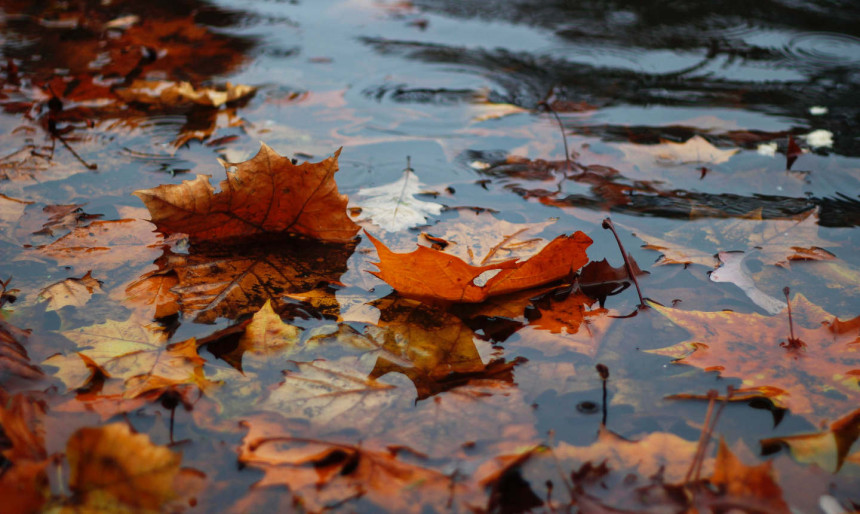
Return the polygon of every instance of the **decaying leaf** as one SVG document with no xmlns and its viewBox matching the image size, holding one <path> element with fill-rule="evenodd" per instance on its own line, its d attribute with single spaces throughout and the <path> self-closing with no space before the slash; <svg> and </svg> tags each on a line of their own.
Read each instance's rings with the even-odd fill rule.
<svg viewBox="0 0 860 514">
<path fill-rule="evenodd" d="M 269 416 L 242 423 L 249 431 L 243 440 L 239 458 L 240 462 L 264 471 L 265 475 L 256 487 L 280 485 L 288 487 L 295 500 L 309 510 L 315 511 L 348 505 L 350 501 L 366 500 L 377 507 L 398 512 L 420 512 L 424 510 L 443 511 L 451 507 L 453 498 L 460 498 L 464 493 L 464 488 L 450 477 L 399 458 L 396 452 L 382 451 L 318 439 L 295 437 L 284 431 L 277 417 Z"/>
<path fill-rule="evenodd" d="M 163 244 L 163 238 L 154 232 L 153 225 L 145 221 L 134 219 L 124 219 L 109 221 L 96 221 L 84 227 L 80 227 L 50 244 L 33 250 L 28 257 L 37 259 L 44 257 L 53 259 L 61 266 L 69 266 L 74 268 L 76 272 L 82 273 L 92 270 L 107 271 L 152 261 L 160 255 Z"/>
<path fill-rule="evenodd" d="M 383 243 L 367 234 L 377 251 L 380 262 L 375 264 L 380 270 L 371 273 L 388 283 L 402 295 L 409 297 L 439 301 L 474 303 L 480 302 L 491 296 L 499 295 L 535 287 L 572 275 L 587 262 L 586 248 L 593 242 L 588 236 L 579 231 L 570 236 L 562 235 L 552 241 L 538 254 L 523 262 L 511 260 L 492 265 L 472 266 L 454 256 L 424 247 L 407 254 L 392 253 Z M 477 278 L 487 271 L 497 271 L 495 275 L 480 286 L 475 283 Z"/>
<path fill-rule="evenodd" d="M 66 306 L 83 307 L 94 294 L 98 294 L 103 292 L 101 288 L 102 281 L 93 278 L 89 270 L 82 278 L 71 278 L 52 284 L 41 291 L 40 297 L 48 302 L 47 311 L 51 311 L 58 310 Z"/>
<path fill-rule="evenodd" d="M 67 457 L 69 464 L 69 486 L 74 496 L 74 503 L 82 507 L 84 511 L 99 512 L 121 511 L 144 512 L 157 512 L 166 503 L 178 495 L 174 488 L 174 482 L 179 472 L 181 455 L 172 452 L 167 447 L 154 445 L 146 434 L 133 434 L 125 423 L 114 423 L 96 428 L 83 428 L 74 433 L 67 444 Z"/>
<path fill-rule="evenodd" d="M 400 179 L 392 183 L 380 186 L 360 189 L 357 195 L 367 198 L 358 202 L 361 208 L 361 219 L 367 219 L 385 231 L 394 232 L 414 227 L 425 223 L 428 216 L 439 215 L 443 207 L 441 204 L 419 200 L 414 196 L 420 193 L 423 185 L 419 180 L 416 173 L 411 168 L 407 168 Z"/>
<path fill-rule="evenodd" d="M 3 462 L 3 470 L 0 474 L 0 496 L 3 500 L 3 509 L 12 512 L 38 512 L 48 499 L 50 492 L 47 469 L 49 462 L 45 444 L 45 434 L 43 423 L 46 407 L 44 403 L 29 397 L 19 394 L 7 399 L 4 394 L 0 394 L 0 432 L 2 439 L 0 446 L 0 458 Z"/>
<path fill-rule="evenodd" d="M 757 390 L 779 407 L 787 408 L 796 414 L 832 420 L 860 399 L 860 317 L 844 322 L 810 302 L 802 294 L 797 294 L 791 304 L 796 339 L 791 342 L 787 310 L 775 316 L 764 316 L 754 313 L 682 311 L 651 303 L 651 307 L 691 333 L 689 341 L 648 352 L 673 357 L 676 363 L 693 365 L 708 371 L 718 371 L 721 376 L 741 378 L 744 389 Z"/>
<path fill-rule="evenodd" d="M 8 375 L 15 376 L 27 379 L 38 379 L 44 376 L 42 371 L 31 363 L 27 352 L 22 343 L 30 334 L 30 330 L 22 330 L 0 319 L 0 378 L 5 379 Z"/>
<path fill-rule="evenodd" d="M 154 319 L 163 318 L 175 314 L 179 311 L 178 296 L 172 289 L 179 284 L 179 280 L 174 270 L 158 270 L 149 273 L 131 283 L 123 290 L 117 290 L 111 293 L 111 298 L 121 301 L 123 305 L 136 311 L 143 317 L 149 317 Z"/>
<path fill-rule="evenodd" d="M 102 324 L 64 332 L 65 336 L 79 345 L 79 352 L 68 355 L 58 354 L 47 359 L 44 363 L 60 369 L 56 374 L 70 389 L 80 388 L 86 385 L 92 376 L 92 366 L 96 365 L 104 376 L 125 380 L 125 398 L 134 398 L 147 392 L 184 384 L 195 385 L 204 392 L 215 385 L 204 377 L 202 367 L 205 361 L 197 354 L 196 341 L 192 339 L 172 344 L 167 344 L 167 333 L 157 325 L 132 317 L 123 322 L 110 320 Z"/>
<path fill-rule="evenodd" d="M 831 253 L 821 247 L 833 244 L 818 238 L 818 209 L 809 210 L 790 218 L 764 219 L 760 208 L 742 217 L 704 223 L 691 223 L 667 233 L 661 238 L 638 232 L 636 236 L 646 242 L 643 248 L 659 251 L 663 254 L 655 264 L 699 264 L 714 268 L 716 264 L 714 256 L 718 251 L 743 251 L 767 264 L 787 267 L 792 260 L 827 260 L 835 258 Z M 696 241 L 691 247 L 686 241 Z"/>
<path fill-rule="evenodd" d="M 741 150 L 737 148 L 724 150 L 718 149 L 703 137 L 696 135 L 682 143 L 667 141 L 657 145 L 649 145 L 627 144 L 620 145 L 627 159 L 635 163 L 645 162 L 649 159 L 660 166 L 672 166 L 686 164 L 721 164 L 726 162 L 735 154 Z"/>
<path fill-rule="evenodd" d="M 359 227 L 349 219 L 346 211 L 347 197 L 339 194 L 333 175 L 338 169 L 337 159 L 340 153 L 319 163 L 293 164 L 290 159 L 279 155 L 264 143 L 256 157 L 242 163 L 232 164 L 237 169 L 227 172 L 227 179 L 221 182 L 221 191 L 216 194 L 209 182 L 209 176 L 203 175 L 177 185 L 169 184 L 133 193 L 145 203 L 158 230 L 165 234 L 186 233 L 194 243 L 269 233 L 284 233 L 299 234 L 322 241 L 341 243 L 351 242 Z"/>
<path fill-rule="evenodd" d="M 255 93 L 256 88 L 250 86 L 239 84 L 234 85 L 228 82 L 224 88 L 211 88 L 207 87 L 195 88 L 190 82 L 178 82 L 143 80 L 138 79 L 126 88 L 116 90 L 116 94 L 126 102 L 136 102 L 148 104 L 157 104 L 161 106 L 173 106 L 191 103 L 209 107 L 219 107 L 225 104 L 249 97 Z"/>
</svg>

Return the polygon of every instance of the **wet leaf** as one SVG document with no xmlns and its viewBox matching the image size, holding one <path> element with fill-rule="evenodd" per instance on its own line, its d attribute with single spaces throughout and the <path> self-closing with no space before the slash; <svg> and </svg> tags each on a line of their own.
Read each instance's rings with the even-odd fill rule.
<svg viewBox="0 0 860 514">
<path fill-rule="evenodd" d="M 67 306 L 82 307 L 86 304 L 93 295 L 103 293 L 101 287 L 102 281 L 93 278 L 89 270 L 82 278 L 70 278 L 53 284 L 42 290 L 39 294 L 42 299 L 48 301 L 47 311 L 55 311 Z"/>
<path fill-rule="evenodd" d="M 736 377 L 742 379 L 742 388 L 752 393 L 756 390 L 779 407 L 790 409 L 796 414 L 812 417 L 816 421 L 821 418 L 833 419 L 860 398 L 860 318 L 843 322 L 807 300 L 803 295 L 797 294 L 791 304 L 797 344 L 791 344 L 787 310 L 775 316 L 764 316 L 754 313 L 682 311 L 650 303 L 652 307 L 674 323 L 690 332 L 692 338 L 682 343 L 648 352 L 673 357 L 676 363 L 692 365 L 708 371 L 717 371 L 722 377 Z"/>
<path fill-rule="evenodd" d="M 571 275 L 587 262 L 586 249 L 593 241 L 581 231 L 569 236 L 562 235 L 552 241 L 538 254 L 523 262 L 511 260 L 492 265 L 472 266 L 454 256 L 424 247 L 407 254 L 393 253 L 381 242 L 369 235 L 368 236 L 376 248 L 380 261 L 376 265 L 380 270 L 372 273 L 386 282 L 404 296 L 428 300 L 471 303 L 481 302 L 488 297 L 536 287 Z M 476 285 L 476 279 L 486 271 L 499 271 L 483 285 Z"/>
<path fill-rule="evenodd" d="M 248 430 L 239 453 L 240 462 L 264 471 L 265 475 L 256 487 L 279 485 L 288 487 L 294 497 L 309 510 L 321 510 L 348 505 L 359 500 L 368 501 L 377 507 L 400 512 L 442 511 L 450 509 L 455 498 L 461 499 L 465 489 L 451 478 L 441 473 L 401 459 L 395 452 L 383 451 L 318 439 L 295 437 L 283 428 L 276 417 L 270 416 L 242 423 Z"/>
<path fill-rule="evenodd" d="M 121 301 L 123 305 L 136 311 L 143 317 L 149 317 L 155 319 L 167 317 L 179 312 L 178 296 L 172 289 L 180 283 L 175 271 L 169 270 L 157 270 L 147 274 L 131 283 L 122 291 L 117 290 L 111 293 L 111 298 Z"/>
<path fill-rule="evenodd" d="M 186 233 L 194 243 L 271 233 L 299 234 L 322 241 L 342 243 L 351 242 L 359 228 L 349 218 L 346 211 L 347 198 L 339 193 L 334 178 L 339 150 L 334 156 L 319 163 L 307 163 L 296 165 L 264 144 L 255 158 L 234 165 L 236 170 L 227 172 L 227 179 L 221 182 L 221 191 L 216 194 L 206 175 L 198 175 L 196 179 L 177 184 L 162 185 L 152 189 L 137 191 L 133 193 L 144 201 L 158 230 L 166 234 Z"/>
<path fill-rule="evenodd" d="M 161 236 L 153 232 L 153 225 L 145 221 L 134 219 L 124 219 L 112 221 L 96 221 L 85 227 L 79 227 L 68 234 L 48 245 L 40 247 L 25 255 L 32 259 L 40 259 L 46 257 L 54 260 L 61 266 L 69 266 L 82 273 L 92 270 L 108 271 L 127 266 L 131 266 L 154 260 L 160 254 L 163 243 Z"/>
<path fill-rule="evenodd" d="M 663 166 L 673 166 L 687 164 L 721 164 L 726 162 L 735 154 L 741 150 L 737 149 L 720 150 L 703 137 L 696 135 L 682 143 L 667 141 L 657 145 L 640 145 L 628 144 L 620 145 L 627 159 L 635 163 L 641 163 L 649 158 L 656 164 Z"/>
<path fill-rule="evenodd" d="M 423 184 L 419 181 L 417 174 L 411 168 L 407 168 L 400 179 L 389 184 L 368 188 L 363 188 L 358 191 L 358 196 L 366 198 L 357 202 L 361 209 L 361 219 L 367 219 L 384 231 L 393 232 L 403 230 L 424 224 L 429 216 L 438 215 L 444 207 L 440 204 L 420 200 L 414 197 L 421 192 Z"/>
<path fill-rule="evenodd" d="M 22 343 L 29 336 L 31 332 L 27 330 L 22 330 L 7 323 L 0 318 L 0 377 L 6 378 L 7 374 L 27 379 L 38 379 L 43 377 L 43 373 L 38 367 L 31 364 L 28 354 Z"/>
<path fill-rule="evenodd" d="M 151 81 L 147 80 L 136 80 L 127 88 L 115 90 L 118 96 L 126 102 L 137 102 L 162 106 L 173 106 L 191 103 L 209 107 L 219 107 L 225 104 L 249 97 L 255 93 L 256 88 L 250 86 L 239 84 L 234 85 L 228 82 L 223 88 L 194 87 L 188 82 Z"/>
<path fill-rule="evenodd" d="M 786 308 L 786 303 L 763 292 L 756 285 L 750 273 L 744 265 L 745 255 L 741 252 L 719 252 L 718 257 L 720 261 L 720 266 L 710 274 L 710 280 L 714 282 L 728 282 L 736 285 L 757 305 L 773 316 Z"/>
<path fill-rule="evenodd" d="M 602 338 L 612 321 L 608 315 L 611 311 L 601 307 L 593 307 L 597 301 L 577 290 L 559 299 L 550 294 L 535 302 L 538 311 L 530 316 L 531 320 L 526 329 L 520 331 L 522 343 L 539 350 L 546 355 L 557 355 L 565 351 L 571 351 L 590 356 L 595 356 Z"/>
<path fill-rule="evenodd" d="M 66 451 L 69 464 L 69 486 L 75 497 L 74 503 L 85 511 L 118 511 L 151 512 L 159 511 L 163 505 L 178 495 L 174 488 L 174 482 L 179 472 L 181 455 L 172 452 L 167 447 L 154 445 L 146 434 L 133 434 L 125 423 L 114 423 L 101 427 L 80 429 L 73 434 L 68 443 Z"/>
<path fill-rule="evenodd" d="M 665 234 L 665 239 L 637 231 L 637 236 L 646 242 L 643 248 L 659 251 L 663 254 L 655 264 L 699 264 L 711 267 L 717 265 L 713 256 L 717 251 L 743 251 L 767 264 L 788 267 L 792 260 L 827 260 L 836 258 L 821 246 L 833 246 L 818 237 L 818 210 L 813 209 L 789 218 L 763 219 L 761 208 L 742 217 L 703 224 L 689 224 Z M 685 246 L 687 241 L 701 241 L 703 236 L 705 241 L 694 246 Z"/>
<path fill-rule="evenodd" d="M 184 384 L 193 385 L 205 391 L 216 385 L 205 378 L 202 368 L 205 361 L 197 354 L 196 341 L 192 339 L 172 344 L 167 344 L 167 334 L 160 326 L 132 317 L 123 322 L 110 320 L 105 323 L 64 332 L 65 336 L 76 343 L 80 349 L 77 353 L 55 355 L 47 359 L 44 364 L 58 367 L 57 376 L 71 389 L 85 387 L 93 375 L 93 366 L 97 366 L 104 376 L 125 380 L 125 398 L 134 398 L 147 392 Z"/>
<path fill-rule="evenodd" d="M 0 458 L 3 462 L 3 471 L 0 475 L 0 494 L 3 498 L 4 508 L 12 512 L 39 512 L 50 495 L 50 489 L 47 470 L 49 462 L 45 446 L 45 432 L 43 423 L 46 407 L 43 402 L 19 394 L 6 399 L 5 394 L 0 394 L 0 431 L 2 443 L 0 447 Z"/>
</svg>

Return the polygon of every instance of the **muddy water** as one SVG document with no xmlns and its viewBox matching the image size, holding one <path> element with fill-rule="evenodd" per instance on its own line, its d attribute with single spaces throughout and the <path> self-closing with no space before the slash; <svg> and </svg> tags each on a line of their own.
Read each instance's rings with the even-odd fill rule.
<svg viewBox="0 0 860 514">
<path fill-rule="evenodd" d="M 147 216 L 130 192 L 207 173 L 220 179 L 217 157 L 234 163 L 255 155 L 262 140 L 282 154 L 317 161 L 343 147 L 338 185 L 359 206 L 358 190 L 397 181 L 409 161 L 428 194 L 421 197 L 446 207 L 423 228 L 390 232 L 364 224 L 393 248 L 408 249 L 422 231 L 479 208 L 514 224 L 559 219 L 540 234 L 546 239 L 581 229 L 594 240 L 588 256 L 620 266 L 619 248 L 600 220 L 610 215 L 628 252 L 648 274 L 640 279 L 645 297 L 688 310 L 768 312 L 735 284 L 709 281 L 710 265 L 659 265 L 660 252 L 643 248 L 642 235 L 655 236 L 706 252 L 746 251 L 743 268 L 757 291 L 780 300 L 785 285 L 844 320 L 859 315 L 860 223 L 860 13 L 855 2 L 711 2 L 696 6 L 673 2 L 462 1 L 248 1 L 127 3 L 111 7 L 104 21 L 130 16 L 173 23 L 185 18 L 208 33 L 192 58 L 157 67 L 183 48 L 141 43 L 143 58 L 91 51 L 110 64 L 96 82 L 108 88 L 129 81 L 134 72 L 153 79 L 250 84 L 259 89 L 250 100 L 221 110 L 128 108 L 112 105 L 89 89 L 75 97 L 69 78 L 97 65 L 74 61 L 75 45 L 98 45 L 104 34 L 57 9 L 4 1 L 3 56 L 17 65 L 23 86 L 16 88 L 7 69 L 0 149 L 8 179 L 0 181 L 0 194 L 40 205 L 75 204 L 104 220 Z M 582 446 L 592 443 L 599 425 L 600 381 L 593 369 L 598 361 L 610 366 L 608 427 L 629 439 L 665 430 L 694 442 L 705 414 L 706 403 L 667 401 L 669 393 L 700 393 L 742 383 L 643 352 L 685 341 L 687 333 L 648 311 L 638 313 L 636 289 L 628 287 L 600 302 L 618 318 L 587 352 L 543 344 L 522 316 L 473 322 L 475 349 L 482 361 L 520 362 L 512 369 L 522 409 L 508 406 L 537 436 Z M 23 246 L 49 243 L 15 236 L 0 241 L 3 258 L 0 280 L 12 275 L 22 294 L 6 320 L 35 331 L 30 357 L 36 362 L 74 347 L 57 333 L 119 316 L 112 295 L 95 296 L 85 311 L 46 312 L 36 295 L 46 285 L 87 271 L 28 256 Z M 213 451 L 223 470 L 210 473 L 211 481 L 229 485 L 202 497 L 205 506 L 236 502 L 262 474 L 248 467 L 236 472 L 234 449 L 243 435 L 177 410 L 176 440 L 184 439 L 185 465 L 210 470 Z M 806 235 L 837 258 L 826 263 L 797 261 L 786 267 L 770 266 L 757 244 L 742 234 L 707 232 L 749 215 L 779 219 L 811 213 Z M 716 431 L 754 463 L 761 438 L 815 431 L 814 421 L 760 402 L 740 402 L 727 408 Z M 349 325 L 358 331 L 379 323 L 379 311 L 361 307 L 388 295 L 392 289 L 369 275 L 372 249 L 365 239 L 350 257 L 337 296 L 343 312 L 359 312 Z M 815 512 L 822 493 L 855 502 L 860 470 L 849 466 L 833 475 L 792 463 L 785 452 L 774 457 L 789 484 L 813 480 L 816 492 L 790 491 L 785 497 L 800 511 Z M 229 381 L 222 401 L 231 423 L 252 416 L 235 405 L 248 400 L 243 384 L 230 386 L 229 337 L 200 347 L 211 376 Z M 177 315 L 168 320 L 172 341 L 210 337 L 238 320 Z M 165 411 L 152 408 L 128 416 L 133 425 L 160 443 L 167 443 Z M 156 268 L 150 261 L 95 273 L 109 292 Z M 308 331 L 331 331 L 331 321 L 302 307 L 284 316 Z M 76 156 L 46 129 L 51 95 L 65 98 L 57 117 Z M 371 429 L 339 431 L 333 438 L 351 445 L 379 435 Z M 254 371 L 268 388 L 279 382 L 283 365 Z M 699 136 L 711 146 L 684 153 L 671 145 Z M 786 170 L 789 135 L 805 150 Z M 12 155 L 24 148 L 39 150 L 23 165 Z M 407 389 L 412 387 L 402 374 L 390 373 L 386 379 Z M 512 166 L 513 156 L 552 164 Z M 69 88 L 63 93 L 43 86 L 54 78 Z M 443 459 L 438 469 L 451 473 L 457 462 Z M 398 414 L 420 413 L 422 399 Z M 105 33 L 117 38 L 127 29 L 119 24 Z M 432 438 L 458 438 L 440 429 Z M 845 414 L 857 405 L 846 399 Z"/>
</svg>

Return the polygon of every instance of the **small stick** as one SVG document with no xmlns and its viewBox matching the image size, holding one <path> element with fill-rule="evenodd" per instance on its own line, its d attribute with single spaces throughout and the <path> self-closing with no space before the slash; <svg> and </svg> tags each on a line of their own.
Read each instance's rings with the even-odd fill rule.
<svg viewBox="0 0 860 514">
<path fill-rule="evenodd" d="M 572 171 L 572 167 L 568 145 L 564 128 L 563 124 L 560 118 L 554 109 L 550 106 L 548 102 L 543 101 L 538 104 L 539 107 L 543 107 L 553 115 L 560 129 L 563 141 L 567 169 L 567 173 Z"/>
<path fill-rule="evenodd" d="M 787 286 L 782 289 L 785 296 L 787 305 L 788 316 L 790 332 L 790 336 L 787 343 L 781 343 L 780 346 L 792 349 L 800 349 L 804 347 L 806 343 L 795 337 L 795 334 L 793 326 L 793 320 L 791 308 L 791 304 L 789 298 L 790 288 Z"/>
<path fill-rule="evenodd" d="M 700 461 L 704 454 L 704 450 L 709 439 L 709 432 L 710 422 L 713 411 L 715 400 L 718 395 L 717 391 L 712 389 L 708 391 L 708 396 L 709 402 L 699 440 L 694 458 L 684 478 L 684 483 L 688 484 L 695 471 L 697 476 L 701 466 Z"/>
<path fill-rule="evenodd" d="M 74 150 L 56 130 L 52 130 L 52 135 L 61 141 L 61 142 L 72 154 L 83 165 L 90 170 L 97 170 L 98 168 L 97 164 L 92 164 L 88 163 Z"/>
<path fill-rule="evenodd" d="M 640 306 L 645 307 L 645 302 L 641 292 L 640 286 L 634 272 L 628 256 L 610 218 L 608 217 L 603 220 L 602 225 L 603 229 L 609 229 L 613 234 L 619 247 L 628 275 L 635 285 L 640 302 Z"/>
<path fill-rule="evenodd" d="M 606 425 L 608 412 L 607 401 L 607 381 L 609 377 L 609 371 L 607 366 L 601 363 L 597 363 L 596 369 L 601 378 L 602 384 L 602 417 L 601 426 L 605 427 Z"/>
</svg>

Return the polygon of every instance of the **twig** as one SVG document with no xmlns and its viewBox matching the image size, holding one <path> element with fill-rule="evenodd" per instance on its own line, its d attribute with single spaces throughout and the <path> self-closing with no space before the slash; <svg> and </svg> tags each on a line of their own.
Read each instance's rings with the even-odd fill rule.
<svg viewBox="0 0 860 514">
<path fill-rule="evenodd" d="M 647 307 L 641 292 L 640 286 L 634 272 L 628 256 L 610 218 L 608 217 L 603 220 L 602 225 L 603 229 L 609 229 L 613 234 L 619 247 L 625 266 L 627 272 L 629 277 L 633 282 L 636 288 L 641 307 Z"/>
<path fill-rule="evenodd" d="M 92 164 L 88 163 L 74 150 L 56 130 L 52 130 L 52 135 L 61 141 L 61 142 L 80 163 L 90 170 L 97 170 L 98 168 L 97 164 Z"/>
<path fill-rule="evenodd" d="M 602 383 L 602 416 L 601 427 L 606 427 L 608 412 L 607 399 L 607 383 L 609 376 L 609 371 L 607 366 L 601 363 L 597 363 L 596 369 L 600 376 Z"/>
<path fill-rule="evenodd" d="M 538 107 L 543 107 L 553 115 L 558 125 L 561 132 L 564 147 L 567 170 L 566 174 L 572 171 L 572 167 L 569 150 L 568 144 L 565 133 L 563 124 L 560 118 L 554 109 L 550 106 L 548 102 L 543 101 L 538 104 Z"/>
</svg>

